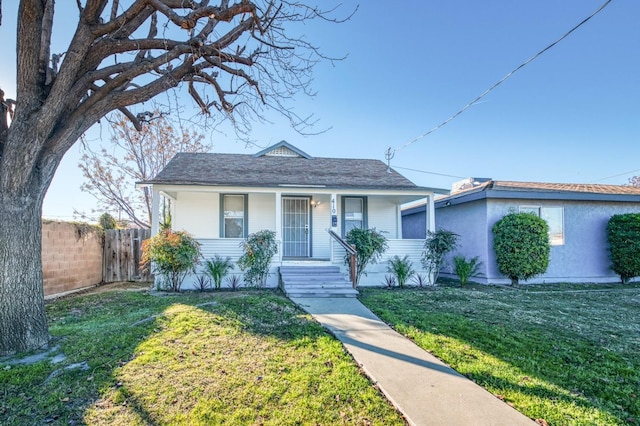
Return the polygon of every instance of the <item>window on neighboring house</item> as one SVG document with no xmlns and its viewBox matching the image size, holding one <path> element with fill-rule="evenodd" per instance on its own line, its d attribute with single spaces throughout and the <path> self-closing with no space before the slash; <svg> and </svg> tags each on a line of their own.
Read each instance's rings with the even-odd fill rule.
<svg viewBox="0 0 640 426">
<path fill-rule="evenodd" d="M 367 214 L 366 210 L 367 208 L 366 197 L 343 197 L 342 201 L 343 205 L 342 211 L 343 221 L 343 237 L 352 229 L 357 227 L 360 228 L 367 228 Z"/>
<path fill-rule="evenodd" d="M 223 194 L 221 197 L 221 237 L 226 238 L 245 238 L 247 235 L 247 218 L 248 214 L 247 209 L 247 195 L 229 195 Z"/>
<path fill-rule="evenodd" d="M 547 222 L 549 229 L 549 240 L 551 245 L 564 245 L 564 207 L 519 206 L 519 211 L 521 212 L 532 213 L 543 219 Z"/>
</svg>

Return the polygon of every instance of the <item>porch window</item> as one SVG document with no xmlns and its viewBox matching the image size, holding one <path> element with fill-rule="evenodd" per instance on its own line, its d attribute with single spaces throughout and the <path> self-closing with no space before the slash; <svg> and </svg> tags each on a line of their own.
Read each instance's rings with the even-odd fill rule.
<svg viewBox="0 0 640 426">
<path fill-rule="evenodd" d="M 367 201 L 366 197 L 342 197 L 342 209 L 343 237 L 353 228 L 367 228 Z"/>
<path fill-rule="evenodd" d="M 247 235 L 247 215 L 248 196 L 241 194 L 222 194 L 220 203 L 221 219 L 220 229 L 222 238 L 245 238 Z"/>
<path fill-rule="evenodd" d="M 524 213 L 531 213 L 543 219 L 547 222 L 549 229 L 549 241 L 551 245 L 564 245 L 564 207 L 552 207 L 530 206 L 519 206 L 519 212 Z"/>
</svg>

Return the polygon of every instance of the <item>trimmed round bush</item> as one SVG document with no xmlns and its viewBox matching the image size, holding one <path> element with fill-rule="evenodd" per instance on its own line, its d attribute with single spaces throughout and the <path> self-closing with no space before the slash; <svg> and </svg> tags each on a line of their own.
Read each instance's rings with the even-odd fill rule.
<svg viewBox="0 0 640 426">
<path fill-rule="evenodd" d="M 545 220 L 531 213 L 512 213 L 505 216 L 495 224 L 492 230 L 494 237 L 493 245 L 500 272 L 510 278 L 513 286 L 517 286 L 520 280 L 527 280 L 545 272 L 549 262 L 550 246 L 548 232 L 548 226 Z"/>
<path fill-rule="evenodd" d="M 615 215 L 610 218 L 607 227 L 607 238 L 609 246 L 610 258 L 612 262 L 611 269 L 619 275 L 620 275 L 622 283 L 628 283 L 630 279 L 635 277 L 640 276 L 640 214 L 636 213 Z"/>
</svg>

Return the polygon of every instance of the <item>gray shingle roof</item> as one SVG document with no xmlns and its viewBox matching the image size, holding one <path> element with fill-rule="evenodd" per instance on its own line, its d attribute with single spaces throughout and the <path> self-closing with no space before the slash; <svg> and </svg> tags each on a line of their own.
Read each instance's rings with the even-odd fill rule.
<svg viewBox="0 0 640 426">
<path fill-rule="evenodd" d="M 422 189 L 394 170 L 388 173 L 386 164 L 379 160 L 361 159 L 283 157 L 266 155 L 258 157 L 242 154 L 196 153 L 178 153 L 155 178 L 143 183 L 154 184 L 205 185 L 255 187 L 304 186 L 333 188 L 374 189 Z"/>
</svg>

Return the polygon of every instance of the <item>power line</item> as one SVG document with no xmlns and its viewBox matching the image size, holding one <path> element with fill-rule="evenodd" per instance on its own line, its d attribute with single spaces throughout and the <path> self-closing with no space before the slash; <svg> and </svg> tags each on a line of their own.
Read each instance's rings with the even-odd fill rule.
<svg viewBox="0 0 640 426">
<path fill-rule="evenodd" d="M 602 181 L 618 177 L 628 175 L 634 173 L 640 172 L 640 169 L 635 169 L 637 170 L 634 170 L 618 174 L 610 176 L 603 178 L 590 182 L 591 183 L 601 182 Z"/>
<path fill-rule="evenodd" d="M 461 176 L 452 175 L 433 172 L 422 170 L 408 168 L 396 166 L 392 167 L 395 169 L 400 169 L 405 170 L 422 173 L 434 175 L 439 176 L 455 178 L 461 179 L 465 179 L 465 177 Z"/>
<path fill-rule="evenodd" d="M 436 131 L 456 118 L 472 106 L 478 103 L 483 98 L 518 71 L 563 40 L 580 27 L 600 12 L 613 1 L 612 0 L 608 0 L 594 12 L 559 38 L 531 57 L 522 63 L 472 101 L 467 104 L 461 109 L 441 123 L 433 128 L 401 146 L 393 149 L 389 147 L 387 151 L 386 157 L 390 160 L 388 157 L 392 157 L 394 153 L 412 144 Z"/>
</svg>

